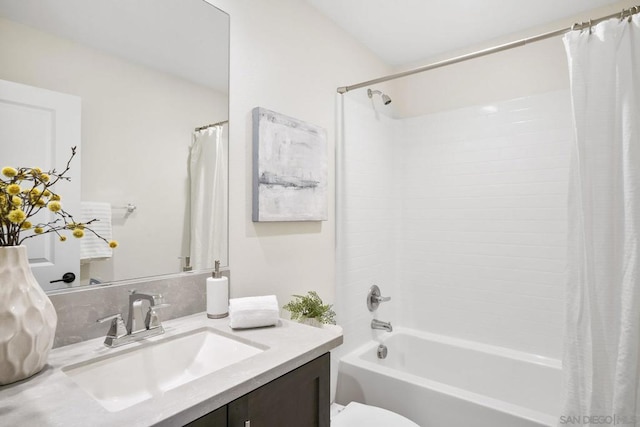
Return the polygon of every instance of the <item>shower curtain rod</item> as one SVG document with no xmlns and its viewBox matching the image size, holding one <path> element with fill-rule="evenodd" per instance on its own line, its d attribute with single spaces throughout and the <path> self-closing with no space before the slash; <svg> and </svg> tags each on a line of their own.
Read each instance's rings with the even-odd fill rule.
<svg viewBox="0 0 640 427">
<path fill-rule="evenodd" d="M 224 120 L 216 123 L 210 124 L 203 126 L 195 128 L 194 132 L 195 131 L 196 132 L 207 129 L 213 127 L 225 124 L 226 123 L 228 123 L 228 120 Z"/>
<path fill-rule="evenodd" d="M 336 92 L 343 94 L 352 90 L 408 76 L 454 64 L 523 46 L 532 43 L 565 34 L 571 31 L 588 29 L 591 31 L 592 26 L 604 21 L 617 17 L 621 20 L 627 18 L 631 19 L 634 14 L 640 13 L 640 6 L 634 6 L 628 9 L 624 9 L 620 12 L 584 22 L 574 24 L 570 27 L 556 30 L 489 48 L 440 61 L 402 72 L 397 73 L 348 86 L 339 87 Z"/>
</svg>

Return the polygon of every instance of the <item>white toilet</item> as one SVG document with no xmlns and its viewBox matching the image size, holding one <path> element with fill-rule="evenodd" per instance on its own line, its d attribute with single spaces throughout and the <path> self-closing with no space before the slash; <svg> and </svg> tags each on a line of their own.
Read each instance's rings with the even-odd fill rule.
<svg viewBox="0 0 640 427">
<path fill-rule="evenodd" d="M 360 426 L 375 427 L 420 427 L 416 423 L 394 412 L 374 406 L 366 405 L 356 402 L 352 402 L 343 407 L 333 403 L 331 417 L 331 427 L 356 427 Z"/>
</svg>

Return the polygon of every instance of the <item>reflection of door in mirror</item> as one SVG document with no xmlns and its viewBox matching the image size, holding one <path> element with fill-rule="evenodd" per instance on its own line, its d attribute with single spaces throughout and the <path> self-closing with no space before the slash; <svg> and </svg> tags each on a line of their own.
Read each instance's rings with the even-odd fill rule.
<svg viewBox="0 0 640 427">
<path fill-rule="evenodd" d="M 81 103 L 78 97 L 6 81 L 0 79 L 0 138 L 2 150 L 2 166 L 23 167 L 38 167 L 43 170 L 63 170 L 71 154 L 71 147 L 76 146 L 80 149 L 80 113 Z M 79 252 L 79 242 L 73 238 L 61 243 L 55 233 L 50 233 L 28 239 L 23 242 L 28 248 L 29 261 L 36 278 L 45 291 L 77 285 L 77 280 L 67 284 L 58 280 L 66 273 L 72 273 L 78 278 L 80 273 Z M 78 153 L 73 161 L 70 175 L 73 179 L 56 183 L 55 190 L 63 197 L 64 209 L 72 214 L 79 215 L 80 185 L 80 159 Z M 46 209 L 31 218 L 34 224 L 52 222 L 54 215 Z M 25 231 L 23 235 L 28 236 L 33 232 Z"/>
</svg>

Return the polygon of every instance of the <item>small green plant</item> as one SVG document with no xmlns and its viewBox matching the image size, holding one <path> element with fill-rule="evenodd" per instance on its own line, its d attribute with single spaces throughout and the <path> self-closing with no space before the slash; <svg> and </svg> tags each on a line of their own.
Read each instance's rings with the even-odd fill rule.
<svg viewBox="0 0 640 427">
<path fill-rule="evenodd" d="M 332 309 L 332 305 L 325 305 L 319 295 L 314 291 L 309 291 L 307 296 L 297 295 L 293 295 L 294 299 L 282 307 L 291 313 L 291 319 L 294 320 L 309 318 L 315 319 L 324 324 L 336 324 L 335 319 L 336 314 Z"/>
</svg>

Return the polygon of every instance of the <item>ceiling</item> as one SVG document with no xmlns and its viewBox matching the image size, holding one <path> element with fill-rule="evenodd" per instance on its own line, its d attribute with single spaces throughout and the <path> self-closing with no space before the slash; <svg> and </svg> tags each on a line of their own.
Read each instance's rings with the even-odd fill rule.
<svg viewBox="0 0 640 427">
<path fill-rule="evenodd" d="M 442 53 L 455 50 L 576 15 L 591 9 L 619 2 L 615 0 L 418 0 L 306 0 L 361 42 L 389 65 L 399 66 L 429 58 Z"/>
<path fill-rule="evenodd" d="M 203 0 L 139 0 L 133 1 L 85 0 L 0 0 L 0 16 L 89 46 L 93 48 L 106 51 L 130 61 L 173 74 L 224 93 L 228 91 L 229 16 Z"/>
</svg>

